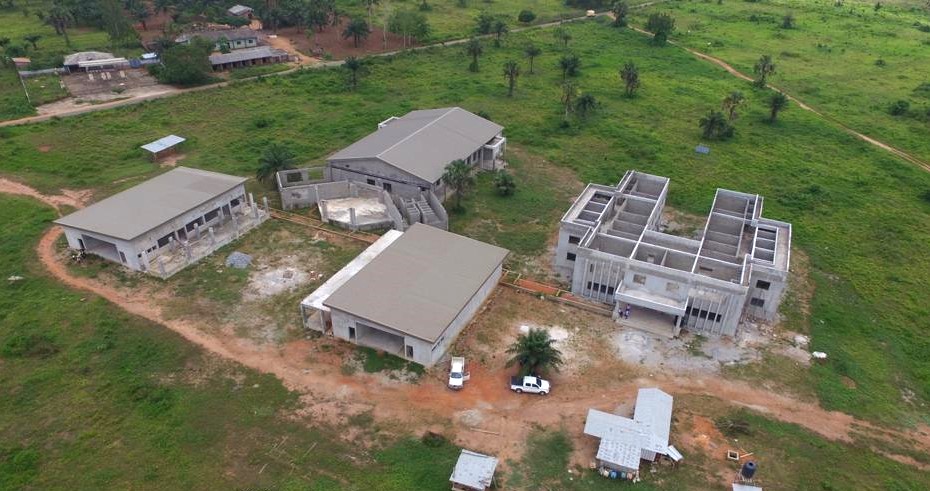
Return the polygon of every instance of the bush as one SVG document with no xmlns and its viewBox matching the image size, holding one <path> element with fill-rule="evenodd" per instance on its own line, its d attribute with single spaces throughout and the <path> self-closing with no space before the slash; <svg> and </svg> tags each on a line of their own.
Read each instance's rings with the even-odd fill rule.
<svg viewBox="0 0 930 491">
<path fill-rule="evenodd" d="M 675 19 L 666 13 L 652 13 L 648 19 L 645 28 L 654 34 L 654 42 L 657 44 L 664 44 L 675 29 Z"/>
<path fill-rule="evenodd" d="M 198 38 L 188 45 L 177 45 L 165 50 L 161 57 L 162 63 L 157 69 L 150 68 L 150 72 L 162 83 L 186 86 L 197 85 L 210 82 L 213 78 L 211 74 L 212 70 L 209 60 L 209 55 L 213 47 L 212 43 Z"/>
<path fill-rule="evenodd" d="M 587 10 L 599 10 L 604 8 L 607 3 L 607 0 L 565 0 L 565 4 L 570 7 L 578 9 Z"/>
<path fill-rule="evenodd" d="M 891 104 L 889 108 L 889 113 L 894 116 L 899 116 L 904 115 L 910 110 L 910 105 L 908 101 L 904 100 L 898 100 Z"/>
<path fill-rule="evenodd" d="M 518 21 L 526 24 L 530 23 L 536 19 L 536 14 L 529 10 L 522 10 L 518 15 Z"/>
<path fill-rule="evenodd" d="M 54 343 L 52 339 L 44 334 L 29 333 L 31 334 L 16 334 L 8 338 L 0 349 L 0 355 L 7 358 L 27 358 L 31 357 L 46 358 L 57 353 L 59 349 Z"/>
</svg>

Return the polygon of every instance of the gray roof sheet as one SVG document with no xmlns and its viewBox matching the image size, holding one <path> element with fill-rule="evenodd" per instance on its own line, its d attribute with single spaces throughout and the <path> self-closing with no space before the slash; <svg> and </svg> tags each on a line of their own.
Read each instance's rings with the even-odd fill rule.
<svg viewBox="0 0 930 491">
<path fill-rule="evenodd" d="M 178 167 L 172 170 L 59 219 L 55 223 L 65 226 L 101 234 L 118 239 L 131 240 L 244 183 L 248 179 L 207 171 L 183 167 Z"/>
<path fill-rule="evenodd" d="M 449 481 L 454 483 L 476 489 L 484 489 L 490 487 L 495 470 L 498 462 L 497 458 L 463 449 L 461 453 Z"/>
<path fill-rule="evenodd" d="M 642 450 L 639 445 L 627 442 L 603 438 L 600 442 L 596 458 L 603 461 L 631 470 L 638 470 L 642 454 Z"/>
<path fill-rule="evenodd" d="M 329 160 L 377 158 L 401 170 L 430 182 L 434 182 L 439 179 L 450 162 L 467 157 L 502 132 L 503 127 L 458 107 L 444 108 L 412 111 L 332 155 Z"/>
<path fill-rule="evenodd" d="M 186 42 L 194 38 L 198 37 L 215 42 L 223 38 L 225 38 L 230 41 L 245 39 L 260 38 L 260 33 L 247 27 L 233 29 L 218 29 L 199 31 L 182 34 L 175 39 L 175 42 L 181 43 Z"/>
<path fill-rule="evenodd" d="M 267 46 L 260 46 L 258 47 L 248 48 L 231 51 L 230 53 L 223 53 L 213 54 L 209 56 L 210 63 L 214 65 L 258 59 L 275 56 L 289 56 L 288 52 L 284 50 Z"/>
<path fill-rule="evenodd" d="M 500 265 L 508 253 L 506 249 L 487 244 L 426 225 L 416 223 L 323 302 L 325 306 L 357 316 L 433 343 L 451 323 L 478 290 Z"/>
<path fill-rule="evenodd" d="M 172 134 L 145 145 L 141 146 L 141 148 L 152 153 L 157 153 L 172 147 L 185 141 L 185 138 Z"/>
<path fill-rule="evenodd" d="M 651 450 L 666 454 L 669 440 L 673 400 L 672 396 L 656 388 L 641 388 L 638 392 L 634 413 L 634 420 L 642 422 L 648 425 L 654 438 Z"/>
<path fill-rule="evenodd" d="M 253 10 L 252 8 L 241 4 L 238 4 L 231 7 L 227 10 L 230 14 L 235 15 L 240 15 L 244 13 L 252 12 Z"/>
<path fill-rule="evenodd" d="M 79 52 L 68 55 L 64 57 L 63 64 L 64 66 L 76 65 L 81 62 L 105 59 L 110 59 L 114 58 L 114 54 L 107 52 L 87 51 L 85 52 Z"/>
</svg>

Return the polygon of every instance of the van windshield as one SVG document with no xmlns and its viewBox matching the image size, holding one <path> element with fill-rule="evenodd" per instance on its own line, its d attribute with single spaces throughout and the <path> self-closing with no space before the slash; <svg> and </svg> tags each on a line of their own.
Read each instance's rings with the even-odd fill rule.
<svg viewBox="0 0 930 491">
<path fill-rule="evenodd" d="M 461 378 L 464 376 L 460 373 L 456 373 L 454 372 L 450 374 L 450 378 L 457 379 Z"/>
</svg>

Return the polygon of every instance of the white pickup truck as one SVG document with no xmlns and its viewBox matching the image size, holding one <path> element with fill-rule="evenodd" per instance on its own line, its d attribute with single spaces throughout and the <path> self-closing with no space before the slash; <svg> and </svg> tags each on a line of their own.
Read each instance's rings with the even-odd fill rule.
<svg viewBox="0 0 930 491">
<path fill-rule="evenodd" d="M 550 382 L 535 376 L 526 376 L 522 377 L 511 377 L 511 390 L 517 393 L 529 393 L 543 395 L 547 395 L 550 390 Z"/>
<path fill-rule="evenodd" d="M 452 357 L 451 362 L 448 384 L 449 388 L 456 390 L 462 389 L 465 381 L 469 380 L 470 375 L 466 370 L 465 357 Z"/>
</svg>

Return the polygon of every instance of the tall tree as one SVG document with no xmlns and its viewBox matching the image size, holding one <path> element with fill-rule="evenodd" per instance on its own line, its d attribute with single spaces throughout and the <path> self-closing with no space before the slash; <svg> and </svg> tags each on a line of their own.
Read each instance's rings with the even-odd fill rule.
<svg viewBox="0 0 930 491">
<path fill-rule="evenodd" d="M 581 119 L 585 119 L 595 111 L 599 105 L 596 99 L 592 94 L 585 93 L 580 95 L 575 103 L 575 110 Z"/>
<path fill-rule="evenodd" d="M 581 64 L 580 59 L 577 55 L 573 54 L 561 56 L 559 62 L 559 66 L 562 72 L 562 76 L 563 80 L 569 77 L 573 77 L 577 75 L 580 69 Z"/>
<path fill-rule="evenodd" d="M 557 27 L 553 32 L 555 39 L 559 43 L 564 47 L 568 47 L 569 43 L 572 39 L 572 35 L 565 29 L 561 27 Z"/>
<path fill-rule="evenodd" d="M 570 115 L 574 109 L 574 103 L 577 92 L 577 88 L 572 81 L 565 81 L 562 85 L 561 103 L 563 104 L 564 112 L 564 120 L 568 121 Z"/>
<path fill-rule="evenodd" d="M 624 83 L 626 96 L 632 98 L 635 92 L 641 85 L 638 68 L 636 66 L 633 62 L 628 62 L 620 69 L 620 77 Z"/>
<path fill-rule="evenodd" d="M 645 26 L 646 30 L 654 34 L 653 40 L 655 44 L 664 45 L 667 41 L 669 37 L 675 30 L 675 19 L 667 13 L 652 13 L 649 17 Z"/>
<path fill-rule="evenodd" d="M 723 139 L 728 138 L 733 135 L 734 129 L 727 121 L 723 113 L 718 111 L 711 111 L 707 116 L 703 117 L 699 120 L 699 125 L 703 131 L 702 136 L 706 139 Z"/>
<path fill-rule="evenodd" d="M 455 199 L 454 209 L 458 210 L 462 210 L 461 201 L 464 194 L 474 185 L 475 181 L 472 172 L 472 168 L 464 160 L 456 160 L 446 166 L 445 170 L 441 178 L 444 184 L 454 191 Z"/>
<path fill-rule="evenodd" d="M 23 39 L 31 44 L 34 50 L 37 49 L 37 42 L 43 37 L 39 34 L 31 34 L 24 36 L 24 38 Z"/>
<path fill-rule="evenodd" d="M 746 102 L 745 96 L 739 91 L 733 91 L 722 100 L 722 111 L 727 114 L 728 121 L 733 121 L 738 118 L 737 109 Z"/>
<path fill-rule="evenodd" d="M 757 87 L 762 87 L 766 86 L 768 77 L 776 73 L 776 66 L 771 56 L 769 55 L 762 55 L 756 63 L 754 67 L 754 71 L 757 77 L 754 83 Z"/>
<path fill-rule="evenodd" d="M 54 28 L 56 34 L 63 36 L 66 44 L 69 48 L 71 46 L 70 39 L 67 31 L 75 20 L 72 10 L 67 6 L 58 1 L 54 1 L 47 11 L 40 11 L 35 14 L 43 21 Z"/>
<path fill-rule="evenodd" d="M 347 57 L 345 60 L 343 65 L 349 73 L 349 85 L 351 90 L 355 90 L 357 88 L 359 77 L 365 73 L 366 68 L 364 60 L 354 57 Z"/>
<path fill-rule="evenodd" d="M 789 104 L 789 99 L 783 92 L 775 92 L 769 102 L 770 117 L 769 120 L 772 124 L 775 122 L 779 113 L 787 108 Z"/>
<path fill-rule="evenodd" d="M 119 43 L 125 41 L 136 35 L 132 25 L 125 13 L 121 0 L 99 0 L 100 15 L 102 24 L 108 34 L 110 41 Z"/>
<path fill-rule="evenodd" d="M 524 49 L 524 55 L 528 58 L 529 62 L 529 74 L 534 74 L 534 59 L 542 53 L 541 49 L 537 46 L 533 44 L 528 44 Z"/>
<path fill-rule="evenodd" d="M 520 74 L 520 68 L 516 61 L 510 60 L 504 64 L 503 74 L 507 78 L 508 84 L 508 96 L 512 98 L 517 80 Z"/>
<path fill-rule="evenodd" d="M 364 0 L 365 5 L 367 10 L 368 20 L 368 24 L 372 26 L 372 16 L 373 10 L 375 6 L 381 3 L 381 0 Z"/>
<path fill-rule="evenodd" d="M 511 357 L 507 363 L 508 367 L 516 364 L 520 366 L 520 375 L 538 374 L 549 369 L 558 370 L 563 364 L 562 354 L 555 345 L 555 341 L 544 328 L 531 328 L 527 333 L 521 334 L 507 350 Z"/>
<path fill-rule="evenodd" d="M 162 83 L 185 86 L 196 85 L 208 82 L 212 79 L 211 73 L 212 69 L 208 58 L 214 44 L 201 38 L 196 38 L 189 44 L 178 44 L 164 50 L 160 57 L 161 64 L 157 66 L 155 73 L 156 78 Z"/>
<path fill-rule="evenodd" d="M 145 4 L 140 2 L 138 3 L 134 3 L 132 8 L 131 13 L 134 19 L 142 26 L 143 30 L 147 31 L 147 20 L 150 18 L 151 14 Z"/>
<path fill-rule="evenodd" d="M 628 24 L 629 6 L 626 1 L 622 0 L 613 2 L 611 9 L 614 19 L 612 25 L 616 27 L 626 27 Z"/>
<path fill-rule="evenodd" d="M 413 43 L 414 40 L 423 41 L 429 37 L 430 28 L 426 18 L 422 13 L 407 10 L 404 10 L 393 13 L 388 22 L 388 30 L 394 33 L 402 35 L 403 41 L 403 45 L 405 48 Z"/>
<path fill-rule="evenodd" d="M 509 32 L 509 27 L 503 19 L 498 18 L 494 22 L 492 29 L 495 35 L 495 46 L 500 47 L 501 45 L 502 37 Z"/>
<path fill-rule="evenodd" d="M 275 142 L 267 146 L 258 160 L 259 166 L 256 172 L 256 177 L 260 182 L 267 183 L 271 181 L 279 171 L 291 169 L 296 160 L 296 156 L 293 151 L 283 144 Z"/>
<path fill-rule="evenodd" d="M 367 39 L 371 31 L 366 21 L 363 18 L 357 17 L 351 20 L 346 26 L 342 34 L 343 38 L 352 38 L 354 41 L 354 46 L 358 49 L 360 40 Z"/>
<path fill-rule="evenodd" d="M 469 66 L 469 70 L 473 72 L 479 72 L 479 65 L 478 61 L 480 56 L 483 52 L 483 47 L 480 41 L 477 37 L 473 37 L 465 43 L 465 51 L 467 55 L 471 57 L 472 60 Z"/>
</svg>

